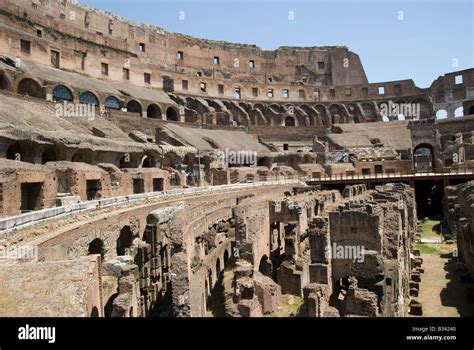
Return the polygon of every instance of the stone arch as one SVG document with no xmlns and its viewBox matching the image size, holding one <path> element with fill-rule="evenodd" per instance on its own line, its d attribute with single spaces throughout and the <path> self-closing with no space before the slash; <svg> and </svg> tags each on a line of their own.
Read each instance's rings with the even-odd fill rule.
<svg viewBox="0 0 474 350">
<path fill-rule="evenodd" d="M 141 117 L 142 113 L 142 107 L 141 103 L 136 100 L 130 100 L 127 104 L 126 106 L 127 112 L 132 113 L 139 114 Z"/>
<path fill-rule="evenodd" d="M 370 122 L 376 121 L 376 113 L 374 104 L 366 102 L 367 103 L 362 103 L 361 108 L 362 106 L 363 114 L 364 112 L 365 121 Z M 390 120 L 391 120 L 390 116 L 385 116 Z"/>
<path fill-rule="evenodd" d="M 116 242 L 116 248 L 117 256 L 121 256 L 125 255 L 128 249 L 132 246 L 134 238 L 134 236 L 130 226 L 126 225 L 121 230 Z"/>
<path fill-rule="evenodd" d="M 434 168 L 435 160 L 434 148 L 432 144 L 426 143 L 420 143 L 413 149 L 413 153 L 414 169 L 419 170 L 430 171 Z"/>
<path fill-rule="evenodd" d="M 19 142 L 15 142 L 8 147 L 6 153 L 7 159 L 23 161 L 26 155 L 25 149 Z"/>
<path fill-rule="evenodd" d="M 296 120 L 295 118 L 291 116 L 287 116 L 284 120 L 284 126 L 289 127 L 295 127 L 296 125 Z"/>
<path fill-rule="evenodd" d="M 275 103 L 274 103 L 270 105 L 270 108 L 277 113 L 286 113 L 286 108 L 279 104 Z"/>
<path fill-rule="evenodd" d="M 11 86 L 11 81 L 7 75 L 2 71 L 0 71 L 0 90 L 10 90 Z"/>
<path fill-rule="evenodd" d="M 322 124 L 322 121 L 320 117 L 320 113 L 313 107 L 309 105 L 305 104 L 301 104 L 303 105 L 300 105 L 301 110 L 303 110 L 309 117 L 309 121 L 311 126 L 317 126 Z"/>
<path fill-rule="evenodd" d="M 314 108 L 319 114 L 319 116 L 323 125 L 328 125 L 327 120 L 328 116 L 327 115 L 326 108 L 325 106 L 321 104 L 318 104 L 314 106 Z"/>
<path fill-rule="evenodd" d="M 252 124 L 255 125 L 267 125 L 268 123 L 262 112 L 258 109 L 253 109 L 249 114 L 250 119 Z"/>
<path fill-rule="evenodd" d="M 459 106 L 461 107 L 456 108 L 454 113 L 454 117 L 459 117 L 464 116 L 464 110 L 463 106 Z"/>
<path fill-rule="evenodd" d="M 154 168 L 156 164 L 156 161 L 154 157 L 150 155 L 147 154 L 143 156 L 140 163 L 140 168 Z"/>
<path fill-rule="evenodd" d="M 86 104 L 96 106 L 96 107 L 99 106 L 99 100 L 96 94 L 90 91 L 84 91 L 80 94 L 79 99 L 79 103 L 82 104 Z"/>
<path fill-rule="evenodd" d="M 74 98 L 71 89 L 64 85 L 57 85 L 52 89 L 53 102 L 58 102 L 62 101 L 73 102 Z"/>
<path fill-rule="evenodd" d="M 113 304 L 114 300 L 118 297 L 119 293 L 115 293 L 111 295 L 107 301 L 104 307 L 104 315 L 107 319 L 107 317 L 112 317 L 113 308 Z"/>
<path fill-rule="evenodd" d="M 33 97 L 43 99 L 45 99 L 45 94 L 44 90 L 41 85 L 36 79 L 30 78 L 25 78 L 18 82 L 17 92 L 20 94 Z"/>
<path fill-rule="evenodd" d="M 446 110 L 444 109 L 439 109 L 436 113 L 436 119 L 446 119 L 448 116 L 448 114 Z"/>
<path fill-rule="evenodd" d="M 216 116 L 216 125 L 228 125 L 230 124 L 230 120 L 229 115 L 228 113 L 218 112 Z"/>
<path fill-rule="evenodd" d="M 332 123 L 335 124 L 342 123 L 344 119 L 344 115 L 342 106 L 338 104 L 333 104 L 329 106 L 329 109 L 331 116 Z"/>
<path fill-rule="evenodd" d="M 121 103 L 119 99 L 117 97 L 113 96 L 109 96 L 105 99 L 104 106 L 105 104 L 105 108 L 115 110 L 120 110 L 121 108 Z"/>
<path fill-rule="evenodd" d="M 350 103 L 346 105 L 348 113 L 351 115 L 355 115 L 357 111 L 357 108 L 355 104 L 351 103 Z"/>
<path fill-rule="evenodd" d="M 260 110 L 264 115 L 266 111 L 266 108 L 264 104 L 259 103 L 255 103 L 253 106 L 254 109 L 257 109 Z"/>
<path fill-rule="evenodd" d="M 101 256 L 102 259 L 104 259 L 106 253 L 105 246 L 103 240 L 99 238 L 96 238 L 90 242 L 88 246 L 88 254 L 91 255 L 97 254 Z"/>
<path fill-rule="evenodd" d="M 239 106 L 248 113 L 252 110 L 252 105 L 249 103 L 241 101 L 241 102 L 238 103 Z"/>
<path fill-rule="evenodd" d="M 172 121 L 177 122 L 179 121 L 179 115 L 178 111 L 174 108 L 169 106 L 166 112 L 166 117 L 168 121 Z"/>
<path fill-rule="evenodd" d="M 48 162 L 56 162 L 58 157 L 54 146 L 51 146 L 49 147 L 43 151 L 42 156 L 42 161 L 41 159 L 42 164 L 46 164 Z"/>
<path fill-rule="evenodd" d="M 93 156 L 92 155 L 92 151 L 85 149 L 81 149 L 74 153 L 71 159 L 72 162 L 79 162 L 91 164 Z"/>
<path fill-rule="evenodd" d="M 176 164 L 181 162 L 181 157 L 174 152 L 172 151 L 168 151 L 170 152 L 166 152 L 163 156 L 163 160 L 162 162 L 163 168 L 169 168 L 167 167 L 174 168 L 175 168 Z"/>
<path fill-rule="evenodd" d="M 156 104 L 150 104 L 147 109 L 147 116 L 148 118 L 161 119 L 162 117 L 162 112 L 160 107 Z"/>
</svg>

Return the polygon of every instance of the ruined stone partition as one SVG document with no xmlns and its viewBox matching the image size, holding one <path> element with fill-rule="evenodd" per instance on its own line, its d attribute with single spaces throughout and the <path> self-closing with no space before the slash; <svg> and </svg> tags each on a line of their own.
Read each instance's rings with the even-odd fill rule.
<svg viewBox="0 0 474 350">
<path fill-rule="evenodd" d="M 470 277 L 474 277 L 474 261 L 473 248 L 474 242 L 473 238 L 474 228 L 474 182 L 471 181 L 455 186 L 446 187 L 445 191 L 444 214 L 445 212 L 447 230 L 444 234 L 446 239 L 457 239 L 457 244 L 458 256 L 467 268 L 467 272 Z"/>
<path fill-rule="evenodd" d="M 329 211 L 326 217 L 314 218 L 309 227 L 311 259 L 310 268 L 310 283 L 305 289 L 305 306 L 309 316 L 321 317 L 325 315 L 356 316 L 402 316 L 406 315 L 409 296 L 409 282 L 412 276 L 411 246 L 416 230 L 416 216 L 413 190 L 404 184 L 390 184 L 378 187 L 372 191 L 366 191 L 359 187 L 348 187 L 342 192 L 346 199 Z"/>
</svg>

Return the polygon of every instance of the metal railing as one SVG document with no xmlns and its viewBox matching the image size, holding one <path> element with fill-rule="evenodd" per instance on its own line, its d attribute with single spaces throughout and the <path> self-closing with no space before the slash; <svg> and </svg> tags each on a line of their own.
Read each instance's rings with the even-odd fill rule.
<svg viewBox="0 0 474 350">
<path fill-rule="evenodd" d="M 342 174 L 332 175 L 326 176 L 312 177 L 309 181 L 315 182 L 319 181 L 323 182 L 332 181 L 357 180 L 366 180 L 389 179 L 404 178 L 431 177 L 454 176 L 474 175 L 474 170 L 462 169 L 451 169 L 446 171 L 424 171 L 402 172 L 385 173 L 369 174 Z"/>
<path fill-rule="evenodd" d="M 386 180 L 395 179 L 410 179 L 420 177 L 458 176 L 463 175 L 474 175 L 474 170 L 464 169 L 451 169 L 448 171 L 426 172 L 413 172 L 405 173 L 399 172 L 375 174 L 371 175 L 353 174 L 348 175 L 343 174 L 328 176 L 316 177 L 293 175 L 287 176 L 281 175 L 269 180 L 261 181 L 251 177 L 232 177 L 231 184 L 201 187 L 196 187 L 172 189 L 167 191 L 153 192 L 101 199 L 101 200 L 84 201 L 76 204 L 34 211 L 10 217 L 0 218 L 0 231 L 3 235 L 10 230 L 30 225 L 47 219 L 57 218 L 75 213 L 94 210 L 129 203 L 153 199 L 170 199 L 216 192 L 216 193 L 255 187 L 270 186 L 303 184 L 304 185 L 310 182 L 322 182 L 356 180 L 373 180 L 382 179 Z"/>
<path fill-rule="evenodd" d="M 264 182 L 242 183 L 224 185 L 201 187 L 196 187 L 172 189 L 167 191 L 153 192 L 116 197 L 106 198 L 98 200 L 84 201 L 75 204 L 49 208 L 8 217 L 0 218 L 0 237 L 13 229 L 29 226 L 40 222 L 46 220 L 63 217 L 67 215 L 89 211 L 142 201 L 161 199 L 172 199 L 209 193 L 216 193 L 267 186 L 287 185 L 300 183 L 300 179 L 290 179 L 286 178 L 284 179 Z"/>
</svg>

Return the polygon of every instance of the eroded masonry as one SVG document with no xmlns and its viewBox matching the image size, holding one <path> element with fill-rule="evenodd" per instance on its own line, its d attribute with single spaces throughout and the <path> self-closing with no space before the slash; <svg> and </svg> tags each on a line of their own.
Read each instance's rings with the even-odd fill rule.
<svg viewBox="0 0 474 350">
<path fill-rule="evenodd" d="M 345 47 L 283 47 L 268 52 L 254 46 L 198 39 L 137 23 L 69 1 L 49 0 L 4 0 L 0 8 L 0 316 L 196 317 L 205 316 L 249 317 L 254 316 L 366 317 L 420 315 L 424 306 L 417 300 L 424 269 L 415 241 L 419 240 L 419 219 L 438 214 L 445 238 L 457 241 L 457 253 L 467 281 L 474 279 L 474 69 L 451 72 L 437 78 L 429 88 L 419 88 L 410 80 L 369 83 L 358 55 Z M 474 293 L 468 289 L 467 298 L 474 299 Z"/>
</svg>

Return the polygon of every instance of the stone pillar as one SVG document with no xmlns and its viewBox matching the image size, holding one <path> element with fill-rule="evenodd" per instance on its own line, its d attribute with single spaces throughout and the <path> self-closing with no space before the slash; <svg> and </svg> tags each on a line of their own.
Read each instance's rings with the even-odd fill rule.
<svg viewBox="0 0 474 350">
<path fill-rule="evenodd" d="M 298 255 L 299 245 L 297 232 L 298 228 L 298 224 L 295 222 L 290 222 L 285 227 L 285 254 L 286 258 L 285 259 L 289 261 L 297 259 Z"/>
<path fill-rule="evenodd" d="M 331 273 L 330 264 L 327 253 L 327 249 L 330 248 L 329 223 L 327 219 L 317 218 L 312 221 L 309 230 L 310 254 L 311 258 L 311 262 L 309 266 L 310 283 L 314 283 L 323 284 L 331 286 Z"/>
</svg>

